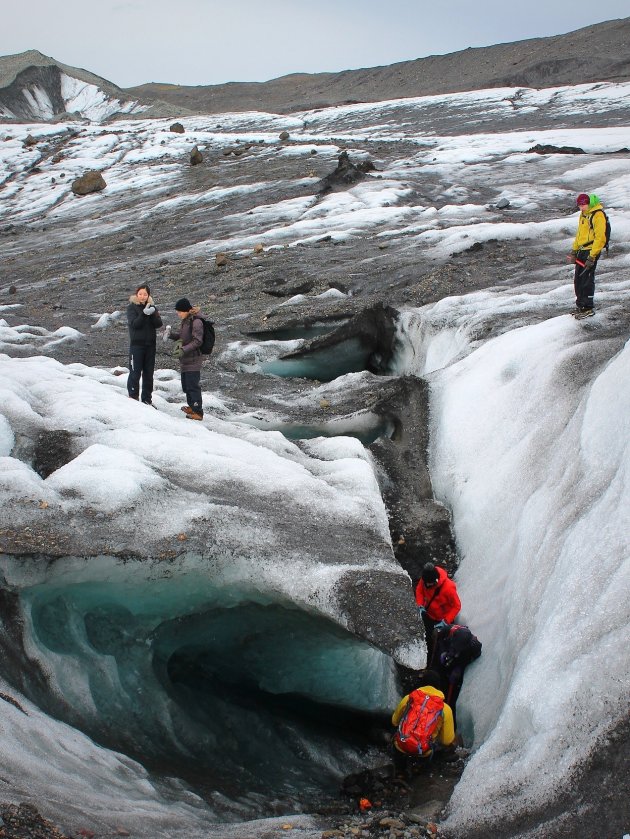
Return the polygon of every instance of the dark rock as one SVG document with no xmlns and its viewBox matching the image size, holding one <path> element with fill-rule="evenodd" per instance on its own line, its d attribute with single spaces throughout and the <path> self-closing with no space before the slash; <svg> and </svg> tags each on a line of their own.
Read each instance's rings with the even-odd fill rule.
<svg viewBox="0 0 630 839">
<path fill-rule="evenodd" d="M 197 165 L 203 162 L 203 156 L 196 144 L 192 150 L 190 156 L 190 162 L 191 166 Z"/>
<path fill-rule="evenodd" d="M 171 125 L 169 130 L 174 133 L 178 133 L 181 134 L 185 133 L 185 130 L 183 125 L 179 122 L 176 122 Z"/>
<path fill-rule="evenodd" d="M 71 187 L 73 193 L 77 195 L 81 196 L 100 191 L 106 187 L 106 183 L 101 173 L 97 171 L 92 170 L 77 178 L 72 182 Z"/>
<path fill-rule="evenodd" d="M 29 133 L 23 142 L 24 147 L 30 147 L 36 145 L 38 141 L 30 134 Z"/>
<path fill-rule="evenodd" d="M 501 198 L 496 204 L 496 208 L 499 209 L 507 209 L 510 205 L 510 201 L 505 198 Z"/>
<path fill-rule="evenodd" d="M 226 254 L 221 252 L 221 253 L 216 254 L 215 259 L 215 263 L 217 267 L 223 267 L 227 266 L 228 262 L 228 258 Z"/>
<path fill-rule="evenodd" d="M 363 179 L 366 173 L 370 170 L 368 161 L 364 161 L 360 164 L 356 165 L 350 161 L 347 151 L 344 151 L 339 155 L 337 168 L 330 174 L 321 180 L 318 192 L 323 193 L 336 189 L 344 189 Z"/>
<path fill-rule="evenodd" d="M 22 712 L 23 714 L 28 715 L 19 702 L 9 695 L 2 692 L 0 692 L 0 699 L 10 704 Z"/>
<path fill-rule="evenodd" d="M 11 285 L 9 289 L 9 294 L 14 294 L 17 292 L 17 288 L 15 285 Z"/>
<path fill-rule="evenodd" d="M 74 457 L 73 446 L 73 438 L 70 432 L 62 430 L 41 431 L 35 442 L 35 448 L 33 454 L 33 468 L 44 480 L 55 471 L 71 461 Z"/>
<path fill-rule="evenodd" d="M 308 280 L 297 284 L 295 284 L 281 288 L 265 286 L 262 290 L 264 293 L 274 297 L 282 298 L 291 297 L 300 294 L 305 294 L 311 291 L 314 287 L 314 281 Z M 281 282 L 285 282 L 283 279 Z"/>
<path fill-rule="evenodd" d="M 585 154 L 584 150 L 578 147 L 568 147 L 570 146 L 557 147 L 552 145 L 538 144 L 528 149 L 528 153 L 547 154 Z"/>
<path fill-rule="evenodd" d="M 283 130 L 279 135 L 279 139 L 282 141 L 287 141 L 290 137 L 289 133 L 285 130 Z"/>
</svg>

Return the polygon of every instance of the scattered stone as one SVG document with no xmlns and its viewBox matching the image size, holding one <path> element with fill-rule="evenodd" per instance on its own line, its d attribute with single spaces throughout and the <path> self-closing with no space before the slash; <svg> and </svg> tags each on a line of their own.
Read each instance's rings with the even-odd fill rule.
<svg viewBox="0 0 630 839">
<path fill-rule="evenodd" d="M 62 161 L 64 156 L 60 153 L 56 153 L 51 159 L 51 163 L 56 164 Z"/>
<path fill-rule="evenodd" d="M 70 839 L 67 835 L 58 830 L 52 823 L 42 817 L 34 806 L 27 803 L 16 804 L 0 804 L 0 816 L 2 820 L 2 828 L 0 836 L 13 837 L 30 837 L 30 839 Z"/>
<path fill-rule="evenodd" d="M 185 133 L 185 130 L 183 125 L 179 122 L 176 122 L 171 125 L 169 130 L 174 133 L 178 133 L 181 134 Z"/>
<path fill-rule="evenodd" d="M 17 288 L 15 285 L 11 285 L 9 288 L 9 294 L 12 294 L 10 295 L 16 294 L 17 290 Z"/>
<path fill-rule="evenodd" d="M 190 156 L 190 162 L 191 166 L 197 165 L 203 162 L 203 155 L 199 150 L 197 145 L 195 145 L 192 150 Z"/>
<path fill-rule="evenodd" d="M 106 183 L 100 171 L 91 170 L 74 180 L 71 185 L 72 192 L 77 195 L 81 196 L 101 191 L 106 187 Z"/>
<path fill-rule="evenodd" d="M 264 247 L 261 243 L 257 243 L 254 247 L 253 249 L 255 254 L 260 254 L 264 252 Z"/>
<path fill-rule="evenodd" d="M 285 130 L 283 130 L 279 135 L 279 139 L 282 141 L 287 141 L 290 137 L 290 133 Z"/>
<path fill-rule="evenodd" d="M 321 408 L 324 409 L 328 409 L 330 406 L 330 402 L 328 399 L 322 398 L 319 403 Z"/>
<path fill-rule="evenodd" d="M 228 258 L 226 254 L 222 252 L 216 254 L 215 259 L 215 263 L 217 267 L 223 267 L 227 266 L 228 262 Z"/>
<path fill-rule="evenodd" d="M 396 829 L 400 830 L 405 828 L 405 823 L 398 819 L 390 817 L 384 817 L 379 822 L 380 827 L 387 827 Z"/>
<path fill-rule="evenodd" d="M 496 207 L 499 209 L 506 209 L 510 206 L 510 202 L 507 198 L 502 198 L 496 203 Z"/>
<path fill-rule="evenodd" d="M 23 142 L 24 147 L 30 147 L 36 145 L 38 141 L 29 133 Z"/>
</svg>

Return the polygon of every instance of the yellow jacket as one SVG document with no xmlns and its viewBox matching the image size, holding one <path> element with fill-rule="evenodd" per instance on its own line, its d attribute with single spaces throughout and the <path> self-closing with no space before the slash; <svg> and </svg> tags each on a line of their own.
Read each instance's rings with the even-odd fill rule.
<svg viewBox="0 0 630 839">
<path fill-rule="evenodd" d="M 580 211 L 577 234 L 573 243 L 572 249 L 575 253 L 579 250 L 588 250 L 590 257 L 594 259 L 598 257 L 605 245 L 606 233 L 606 220 L 603 212 L 596 212 L 603 210 L 602 204 L 598 202 L 585 214 Z"/>
<path fill-rule="evenodd" d="M 455 740 L 455 731 L 452 710 L 448 704 L 444 702 L 443 715 L 443 721 L 437 732 L 436 738 L 441 745 L 446 746 L 450 746 Z M 392 724 L 397 727 L 403 715 L 409 700 L 409 694 L 402 698 L 392 716 Z M 431 686 L 421 686 L 420 690 L 427 694 L 444 699 L 444 693 L 441 691 Z M 394 745 L 398 748 L 395 742 L 394 740 Z"/>
</svg>

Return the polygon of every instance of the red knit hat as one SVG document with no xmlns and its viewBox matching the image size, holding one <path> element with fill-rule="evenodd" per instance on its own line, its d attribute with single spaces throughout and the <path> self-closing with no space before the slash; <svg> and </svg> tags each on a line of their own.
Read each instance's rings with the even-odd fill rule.
<svg viewBox="0 0 630 839">
<path fill-rule="evenodd" d="M 585 204 L 589 204 L 590 203 L 590 199 L 588 194 L 582 193 L 577 196 L 576 203 L 578 207 Z"/>
</svg>

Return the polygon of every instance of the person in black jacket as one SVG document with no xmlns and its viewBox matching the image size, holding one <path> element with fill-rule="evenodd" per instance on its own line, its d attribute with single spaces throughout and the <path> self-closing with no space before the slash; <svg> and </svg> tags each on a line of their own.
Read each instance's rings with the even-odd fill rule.
<svg viewBox="0 0 630 839">
<path fill-rule="evenodd" d="M 481 656 L 482 644 L 467 626 L 441 622 L 435 626 L 433 634 L 433 650 L 429 667 L 441 676 L 441 684 L 437 686 L 442 689 L 445 695 L 445 700 L 450 706 L 456 721 L 456 703 L 463 684 L 464 670 L 470 663 Z"/>
<path fill-rule="evenodd" d="M 146 284 L 141 284 L 136 290 L 135 294 L 130 297 L 127 309 L 127 316 L 130 342 L 129 361 L 129 372 L 127 387 L 129 397 L 136 400 L 141 399 L 144 404 L 152 405 L 152 397 L 156 352 L 156 330 L 162 326 L 162 320 L 150 294 L 150 287 Z M 142 387 L 140 395 L 140 381 L 142 377 Z"/>
</svg>

